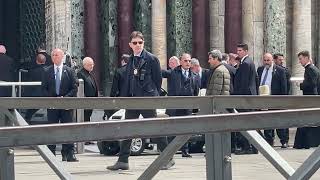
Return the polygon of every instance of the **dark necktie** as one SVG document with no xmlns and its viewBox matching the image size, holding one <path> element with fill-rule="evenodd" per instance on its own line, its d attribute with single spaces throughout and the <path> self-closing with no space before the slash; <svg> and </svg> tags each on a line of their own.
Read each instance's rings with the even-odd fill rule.
<svg viewBox="0 0 320 180">
<path fill-rule="evenodd" d="M 56 86 L 56 94 L 59 95 L 60 91 L 61 78 L 60 80 L 61 75 L 59 67 L 57 67 L 56 70 L 56 80 L 55 78 Z"/>
<path fill-rule="evenodd" d="M 262 82 L 261 85 L 265 85 L 267 79 L 269 68 L 267 68 Z"/>
</svg>

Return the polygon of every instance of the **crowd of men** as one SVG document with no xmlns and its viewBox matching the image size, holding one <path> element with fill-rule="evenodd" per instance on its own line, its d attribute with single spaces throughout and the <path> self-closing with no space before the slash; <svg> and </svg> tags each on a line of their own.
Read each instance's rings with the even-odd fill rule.
<svg viewBox="0 0 320 180">
<path fill-rule="evenodd" d="M 248 53 L 249 48 L 247 44 L 237 44 L 237 54 L 227 54 L 215 49 L 208 53 L 208 59 L 209 69 L 202 68 L 198 59 L 192 57 L 192 55 L 186 52 L 179 57 L 174 56 L 168 59 L 168 69 L 161 69 L 159 60 L 156 56 L 144 49 L 144 38 L 142 32 L 134 31 L 130 36 L 129 45 L 133 54 L 121 56 L 121 67 L 115 72 L 110 97 L 129 97 L 158 96 L 163 92 L 161 88 L 163 78 L 167 78 L 167 96 L 198 96 L 203 88 L 206 95 L 288 95 L 290 91 L 290 72 L 284 65 L 284 56 L 280 54 L 265 53 L 263 57 L 263 65 L 257 68 Z M 50 56 L 43 50 L 39 48 L 33 67 L 30 71 L 32 81 L 42 81 L 42 86 L 34 90 L 33 96 L 60 97 L 75 97 L 77 94 L 78 78 L 84 80 L 84 92 L 86 97 L 98 97 L 98 85 L 92 73 L 94 66 L 94 60 L 88 56 L 83 59 L 83 66 L 77 73 L 68 64 L 63 50 L 57 48 L 52 51 Z M 299 63 L 305 68 L 304 81 L 299 85 L 304 95 L 318 95 L 320 91 L 320 70 L 313 65 L 308 51 L 303 51 L 298 54 Z M 236 154 L 253 154 L 258 153 L 255 147 L 243 136 L 235 131 L 232 135 L 232 151 Z M 106 168 L 110 170 L 129 170 L 129 162 L 131 139 L 121 141 L 118 161 L 113 165 Z M 6 55 L 5 47 L 0 44 L 0 81 L 12 81 L 12 71 L 7 67 L 12 67 L 13 60 Z M 263 134 L 259 132 L 272 147 L 274 145 L 275 133 L 279 136 L 282 148 L 288 148 L 289 129 L 264 130 Z M 48 123 L 67 123 L 72 121 L 72 109 L 48 109 Z M 310 148 L 310 131 L 308 126 L 297 130 L 294 148 Z M 141 115 L 145 118 L 157 117 L 156 110 L 142 110 L 126 110 L 124 119 L 136 119 Z M 62 144 L 62 161 L 73 162 L 78 161 L 74 153 L 74 144 Z M 186 116 L 194 114 L 198 110 L 188 109 L 167 109 L 166 114 L 170 116 Z M 162 152 L 174 137 L 162 137 L 156 139 L 158 149 Z M 192 157 L 188 151 L 188 143 L 181 148 L 183 157 Z M 31 109 L 26 112 L 25 118 L 29 122 L 37 109 Z M 176 163 L 171 159 L 160 169 L 168 169 Z M 85 121 L 90 121 L 92 110 L 85 110 Z M 0 96 L 10 96 L 8 90 L 1 88 Z M 105 110 L 105 117 L 109 117 L 117 110 Z M 49 149 L 55 154 L 56 145 L 48 145 Z M 241 109 L 236 109 L 241 113 L 255 110 Z M 227 109 L 231 113 L 235 111 L 232 109 Z"/>
</svg>

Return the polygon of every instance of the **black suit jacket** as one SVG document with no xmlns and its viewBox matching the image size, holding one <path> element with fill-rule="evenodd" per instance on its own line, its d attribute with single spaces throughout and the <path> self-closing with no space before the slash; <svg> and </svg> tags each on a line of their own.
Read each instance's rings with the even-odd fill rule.
<svg viewBox="0 0 320 180">
<path fill-rule="evenodd" d="M 247 56 L 240 64 L 239 67 L 236 72 L 234 80 L 234 94 L 237 95 L 257 95 L 257 83 L 258 79 L 256 71 L 255 66 L 251 58 Z"/>
<path fill-rule="evenodd" d="M 77 74 L 77 75 L 79 79 L 83 79 L 84 83 L 84 93 L 86 97 L 97 97 L 98 95 L 98 91 L 96 83 L 94 76 L 89 73 L 86 69 L 82 68 Z"/>
<path fill-rule="evenodd" d="M 300 85 L 300 89 L 303 91 L 303 95 L 316 95 L 320 94 L 320 73 L 319 69 L 315 66 L 311 64 L 310 64 L 305 67 L 304 80 Z"/>
<path fill-rule="evenodd" d="M 279 66 L 274 64 L 273 67 L 272 77 L 270 91 L 271 91 L 271 95 L 286 95 L 288 94 L 287 87 L 287 82 L 286 78 L 285 69 Z M 262 66 L 257 69 L 257 71 L 259 79 L 259 86 L 261 81 L 263 70 L 264 70 L 264 66 Z"/>
<path fill-rule="evenodd" d="M 126 67 L 126 71 L 124 73 L 125 81 L 123 82 L 123 86 L 121 86 L 120 93 L 120 97 L 129 97 L 133 96 L 137 97 L 150 96 L 159 96 L 160 88 L 161 90 L 162 79 L 159 59 L 157 57 L 145 50 L 143 50 L 140 57 L 135 57 L 132 55 L 130 56 L 129 61 Z M 138 74 L 134 75 L 134 71 L 135 67 L 137 69 L 137 73 Z"/>
<path fill-rule="evenodd" d="M 208 69 L 202 68 L 201 77 L 201 84 L 200 88 L 202 89 L 202 88 L 206 89 L 207 88 L 208 80 L 211 74 L 210 75 L 210 70 Z"/>
<path fill-rule="evenodd" d="M 36 64 L 33 68 L 29 70 L 28 74 L 29 76 L 28 80 L 32 82 L 41 82 L 44 75 L 44 73 L 46 65 L 44 64 Z M 42 95 L 42 87 L 40 86 L 29 86 L 31 87 L 27 87 L 28 93 L 26 94 L 32 97 L 41 97 Z"/>
<path fill-rule="evenodd" d="M 12 58 L 4 54 L 0 53 L 0 81 L 5 81 L 10 82 L 14 81 L 14 62 Z M 11 87 L 0 87 L 0 97 L 11 97 Z"/>
<path fill-rule="evenodd" d="M 227 69 L 229 71 L 230 77 L 230 93 L 232 96 L 234 89 L 233 91 L 234 87 L 233 86 L 234 82 L 234 78 L 236 73 L 236 69 L 235 67 L 230 65 L 226 63 L 223 63 L 223 64 Z"/>
<path fill-rule="evenodd" d="M 76 97 L 77 93 L 77 80 L 76 75 L 73 69 L 64 65 L 63 66 L 61 75 L 60 94 L 56 95 L 55 84 L 55 78 L 54 65 L 48 66 L 50 67 L 45 68 L 44 75 L 42 79 L 42 91 L 44 96 L 51 97 L 61 97 L 59 96 L 68 97 Z"/>
</svg>

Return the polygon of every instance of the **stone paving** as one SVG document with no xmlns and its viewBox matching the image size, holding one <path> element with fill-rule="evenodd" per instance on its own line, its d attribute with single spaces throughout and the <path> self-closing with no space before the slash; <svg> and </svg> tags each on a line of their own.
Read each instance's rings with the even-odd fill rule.
<svg viewBox="0 0 320 180">
<path fill-rule="evenodd" d="M 126 180 L 137 179 L 150 163 L 155 159 L 157 154 L 153 151 L 150 151 L 141 156 L 130 157 L 130 170 L 126 171 L 116 171 L 114 172 L 106 170 L 106 165 L 111 165 L 116 161 L 117 157 L 113 156 L 104 156 L 97 153 L 89 152 L 77 156 L 81 162 L 70 163 L 62 162 L 62 164 L 72 175 L 74 179 L 85 180 L 91 179 L 98 180 L 112 179 L 119 180 Z M 238 180 L 279 180 L 284 179 L 261 154 L 256 155 L 244 155 L 232 156 L 233 160 L 232 170 L 233 174 L 233 179 Z M 50 168 L 38 154 L 37 152 L 29 149 L 18 149 L 15 151 L 16 157 L 15 155 L 16 180 L 23 180 L 30 179 L 35 180 L 50 180 L 59 179 Z M 203 153 L 198 154 L 193 154 L 193 158 L 182 158 L 180 154 L 176 154 L 174 158 L 177 164 L 172 169 L 159 172 L 154 179 L 159 180 L 165 179 L 170 180 L 178 179 L 185 180 L 202 180 L 206 179 L 205 162 L 205 158 Z M 304 150 L 295 150 L 291 148 L 285 150 L 278 148 L 275 149 L 296 169 L 314 149 Z M 315 180 L 320 178 L 320 172 L 318 172 L 311 179 Z M 59 154 L 57 158 L 62 158 Z"/>
</svg>

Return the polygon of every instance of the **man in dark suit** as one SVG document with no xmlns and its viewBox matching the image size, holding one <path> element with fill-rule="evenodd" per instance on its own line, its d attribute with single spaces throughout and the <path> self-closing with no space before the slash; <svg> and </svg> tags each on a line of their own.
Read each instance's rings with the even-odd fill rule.
<svg viewBox="0 0 320 180">
<path fill-rule="evenodd" d="M 255 67 L 255 65 L 250 57 L 249 58 L 248 51 L 248 45 L 246 44 L 238 44 L 237 46 L 237 50 L 238 58 L 240 58 L 240 64 L 236 72 L 234 79 L 233 94 L 236 95 L 257 95 L 257 84 L 256 86 L 257 79 L 257 75 Z M 235 153 L 238 154 L 252 154 L 257 153 L 257 151 L 253 146 L 249 144 L 248 140 L 239 133 L 237 133 L 237 143 L 241 148 L 242 149 L 237 149 Z M 237 111 L 242 112 L 247 112 L 252 110 L 244 110 L 240 109 Z"/>
<path fill-rule="evenodd" d="M 291 86 L 290 77 L 291 79 L 291 73 L 288 67 L 284 66 L 284 62 L 285 60 L 284 55 L 280 53 L 277 53 L 273 55 L 274 63 L 279 66 L 280 66 L 285 69 L 286 78 L 287 82 L 287 92 L 288 96 L 290 94 Z"/>
<path fill-rule="evenodd" d="M 41 82 L 43 77 L 45 65 L 46 63 L 46 57 L 42 54 L 38 54 L 36 58 L 36 62 L 34 67 L 33 68 L 29 70 L 29 81 L 33 82 Z M 42 90 L 41 86 L 32 86 L 29 88 L 28 89 L 30 93 L 29 95 L 32 97 L 41 97 L 42 95 Z M 31 121 L 32 116 L 40 109 L 28 109 L 26 112 L 25 119 L 30 125 Z"/>
<path fill-rule="evenodd" d="M 257 70 L 260 86 L 264 86 L 269 88 L 271 96 L 272 95 L 287 95 L 287 82 L 286 78 L 285 69 L 273 63 L 273 55 L 269 53 L 265 53 L 263 57 L 263 66 L 260 66 Z M 288 142 L 289 138 L 288 129 L 277 129 L 277 134 L 280 139 L 281 144 L 282 144 L 281 148 L 285 148 L 288 146 Z M 274 142 L 274 129 L 269 129 L 271 130 L 264 130 L 264 135 L 267 142 L 272 146 L 273 146 Z"/>
<path fill-rule="evenodd" d="M 198 74 L 191 70 L 192 64 L 191 66 L 192 62 L 191 55 L 187 53 L 183 53 L 181 57 L 180 58 L 180 65 L 173 69 L 174 70 L 171 69 L 166 71 L 162 71 L 162 76 L 163 78 L 167 78 L 169 83 L 168 86 L 171 89 L 168 89 L 168 96 L 198 96 L 199 91 L 201 82 Z M 193 110 L 191 109 L 167 109 L 166 114 L 170 116 L 186 116 L 191 115 Z M 189 153 L 188 143 L 187 143 L 181 148 L 182 156 L 183 157 L 192 157 Z M 194 63 L 196 59 L 193 59 Z"/>
<path fill-rule="evenodd" d="M 298 54 L 299 62 L 305 69 L 304 77 L 304 81 L 300 84 L 300 88 L 303 92 L 303 95 L 319 95 L 320 93 L 320 88 L 319 90 L 320 82 L 320 72 L 318 68 L 312 64 L 312 62 L 310 58 L 310 53 L 307 51 L 302 51 Z M 297 128 L 294 145 L 293 147 L 297 149 L 303 149 L 301 148 L 309 149 L 311 145 L 310 143 L 312 138 L 312 135 L 310 131 L 310 127 L 304 127 L 300 128 Z"/>
<path fill-rule="evenodd" d="M 211 74 L 209 70 L 210 69 L 203 68 L 201 67 L 198 59 L 194 58 L 192 58 L 191 61 L 191 71 L 199 75 L 200 81 L 200 88 L 202 89 L 206 89 L 207 87 L 208 80 Z"/>
<path fill-rule="evenodd" d="M 89 57 L 85 57 L 82 62 L 83 66 L 81 69 L 77 74 L 77 75 L 79 79 L 83 79 L 84 83 L 84 93 L 85 97 L 98 97 L 98 91 L 96 82 L 94 77 L 92 74 L 93 69 L 94 67 L 94 63 L 93 59 Z M 90 122 L 90 120 L 93 110 L 91 109 L 85 109 L 84 112 L 84 121 L 86 122 Z M 84 143 L 87 145 L 95 143 L 89 141 Z M 69 66 L 69 67 L 71 66 L 67 65 L 65 66 Z"/>
<path fill-rule="evenodd" d="M 1 81 L 12 82 L 14 79 L 14 62 L 12 58 L 7 55 L 6 54 L 6 49 L 4 45 L 0 45 L 0 83 Z M 0 97 L 11 97 L 12 95 L 11 87 L 0 87 Z"/>
<path fill-rule="evenodd" d="M 110 93 L 110 97 L 119 97 L 121 88 L 126 77 L 124 77 L 126 69 L 126 66 L 129 60 L 130 56 L 131 55 L 125 54 L 124 53 L 121 57 L 121 59 L 120 64 L 121 62 L 121 67 L 116 70 L 113 77 L 112 85 Z M 119 110 L 120 109 L 110 109 L 108 110 L 104 110 L 104 113 L 103 120 L 105 120 L 111 117 L 115 112 Z"/>
<path fill-rule="evenodd" d="M 161 88 L 162 79 L 160 65 L 158 58 L 144 49 L 144 38 L 142 33 L 138 31 L 135 31 L 131 33 L 129 45 L 133 52 L 126 67 L 126 70 L 124 74 L 125 80 L 121 87 L 119 96 L 124 97 L 131 97 L 158 96 Z M 125 170 L 129 169 L 129 165 L 128 161 L 130 154 L 131 139 L 126 139 L 128 140 L 123 140 L 120 144 L 120 149 L 118 161 L 113 165 L 106 168 L 112 170 Z M 127 109 L 125 113 L 125 119 L 135 119 L 139 118 L 140 114 L 145 118 L 157 117 L 156 110 L 133 110 Z M 159 138 L 158 147 L 160 151 L 163 151 L 167 145 L 167 138 Z M 162 167 L 162 169 L 167 169 L 174 165 L 174 161 L 170 160 L 166 166 Z"/>
<path fill-rule="evenodd" d="M 236 73 L 236 69 L 235 67 L 230 65 L 229 62 L 229 55 L 225 53 L 223 53 L 222 56 L 222 61 L 221 61 L 224 66 L 228 69 L 230 76 L 230 95 L 234 94 L 233 93 L 233 88 L 234 90 L 233 86 L 234 78 Z"/>
<path fill-rule="evenodd" d="M 273 55 L 274 63 L 279 66 L 285 69 L 285 72 L 287 84 L 287 94 L 285 95 L 290 95 L 291 89 L 291 84 L 290 80 L 291 76 L 291 72 L 290 72 L 289 68 L 284 65 L 285 59 L 284 55 L 280 53 L 277 53 Z M 289 135 L 289 128 L 281 129 L 284 131 L 282 131 L 280 136 L 285 137 L 283 138 L 287 140 L 286 142 L 288 143 L 282 144 L 281 148 L 285 148 L 288 147 Z M 277 132 L 278 134 L 278 131 Z M 279 134 L 278 135 L 279 137 Z"/>
<path fill-rule="evenodd" d="M 62 64 L 63 56 L 64 52 L 60 49 L 54 49 L 51 54 L 52 60 L 54 64 L 45 69 L 44 75 L 42 81 L 42 85 L 43 95 L 47 97 L 76 97 L 77 93 L 77 80 L 75 72 L 70 68 Z M 72 122 L 73 110 L 71 109 L 47 109 L 48 123 L 68 123 Z M 73 162 L 78 161 L 74 154 L 74 143 L 64 144 L 63 143 L 61 152 L 63 161 Z M 56 145 L 48 145 L 48 147 L 55 155 Z"/>
<path fill-rule="evenodd" d="M 94 77 L 92 74 L 93 69 L 94 67 L 94 63 L 93 59 L 89 57 L 85 57 L 83 60 L 83 66 L 79 72 L 78 71 L 77 76 L 79 79 L 83 79 L 84 83 L 84 91 L 85 97 L 98 97 L 98 91 L 96 82 Z M 88 110 L 84 110 L 84 121 L 86 122 L 90 122 L 90 118 L 92 114 L 92 109 L 86 109 Z"/>
</svg>

